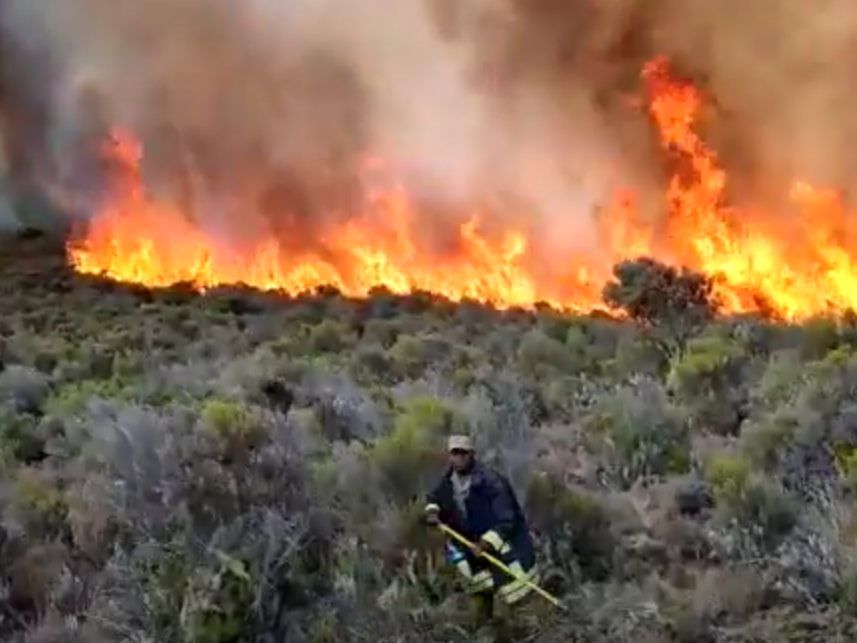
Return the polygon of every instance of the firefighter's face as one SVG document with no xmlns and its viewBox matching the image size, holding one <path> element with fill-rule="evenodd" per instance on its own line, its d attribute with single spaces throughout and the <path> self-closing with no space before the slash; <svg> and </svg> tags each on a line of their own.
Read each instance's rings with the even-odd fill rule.
<svg viewBox="0 0 857 643">
<path fill-rule="evenodd" d="M 451 466 L 457 471 L 465 471 L 470 465 L 472 457 L 472 453 L 468 451 L 459 449 L 452 449 L 449 454 Z"/>
</svg>

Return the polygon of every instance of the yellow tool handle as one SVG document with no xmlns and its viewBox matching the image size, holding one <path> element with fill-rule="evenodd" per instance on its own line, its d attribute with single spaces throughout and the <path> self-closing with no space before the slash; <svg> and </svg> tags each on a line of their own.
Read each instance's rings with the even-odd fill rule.
<svg viewBox="0 0 857 643">
<path fill-rule="evenodd" d="M 517 580 L 527 585 L 538 593 L 555 606 L 564 611 L 568 609 L 555 597 L 527 578 L 518 576 L 515 572 L 502 562 L 490 554 L 482 551 L 482 556 L 490 562 Z M 444 532 L 470 549 L 474 548 L 474 543 L 444 523 L 438 523 L 438 527 Z"/>
</svg>

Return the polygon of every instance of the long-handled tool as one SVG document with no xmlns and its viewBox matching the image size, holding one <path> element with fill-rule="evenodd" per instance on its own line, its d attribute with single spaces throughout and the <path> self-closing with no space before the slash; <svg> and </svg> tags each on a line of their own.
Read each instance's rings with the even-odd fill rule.
<svg viewBox="0 0 857 643">
<path fill-rule="evenodd" d="M 503 571 L 517 580 L 525 584 L 538 593 L 556 607 L 564 611 L 568 611 L 568 608 L 555 597 L 529 579 L 519 575 L 501 561 L 492 555 L 486 552 L 482 552 L 481 556 Z M 442 531 L 472 550 L 476 545 L 465 537 L 444 523 L 438 523 L 438 528 Z"/>
</svg>

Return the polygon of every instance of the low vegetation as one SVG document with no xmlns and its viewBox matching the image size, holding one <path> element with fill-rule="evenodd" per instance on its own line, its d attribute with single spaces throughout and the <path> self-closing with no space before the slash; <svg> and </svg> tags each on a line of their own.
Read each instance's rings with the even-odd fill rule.
<svg viewBox="0 0 857 643">
<path fill-rule="evenodd" d="M 642 260 L 619 265 L 604 298 L 624 316 L 566 316 L 550 309 L 495 311 L 470 301 L 455 305 L 422 293 L 402 298 L 380 291 L 360 302 L 327 290 L 293 299 L 228 287 L 199 296 L 184 286 L 155 291 L 70 274 L 53 240 L 10 240 L 0 250 L 0 636 L 15 643 L 211 643 L 297 641 L 474 641 L 455 576 L 442 562 L 439 537 L 419 523 L 422 494 L 443 469 L 443 438 L 452 431 L 471 431 L 482 458 L 507 473 L 530 517 L 546 584 L 572 607 L 562 616 L 537 599 L 505 618 L 508 640 L 716 642 L 852 640 L 857 628 L 857 330 L 850 317 L 791 325 L 749 317 L 719 317 L 705 278 Z"/>
</svg>

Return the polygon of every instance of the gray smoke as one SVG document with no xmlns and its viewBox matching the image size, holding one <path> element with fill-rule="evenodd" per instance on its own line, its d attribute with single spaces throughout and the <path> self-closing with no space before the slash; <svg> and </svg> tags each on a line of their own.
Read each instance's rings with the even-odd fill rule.
<svg viewBox="0 0 857 643">
<path fill-rule="evenodd" d="M 721 152 L 722 162 L 735 170 L 733 190 L 740 198 L 774 202 L 796 176 L 845 188 L 854 183 L 854 150 L 849 141 L 857 126 L 848 74 L 855 56 L 857 6 L 849 0 L 760 0 L 756 2 L 683 0 L 293 0 L 64 0 L 1 0 L 2 39 L 13 55 L 2 64 L 0 109 L 24 119 L 7 148 L 19 176 L 43 187 L 69 211 L 84 217 L 97 206 L 105 172 L 96 152 L 110 125 L 128 126 L 145 143 L 147 185 L 180 201 L 199 223 L 237 238 L 273 232 L 294 250 L 317 243 L 324 224 L 360 212 L 365 191 L 360 169 L 367 154 L 388 159 L 421 208 L 425 245 L 440 248 L 476 204 L 498 225 L 508 218 L 531 227 L 546 256 L 558 267 L 574 252 L 597 249 L 592 213 L 620 185 L 640 190 L 649 212 L 662 213 L 663 160 L 644 110 L 634 106 L 642 64 L 655 54 L 664 53 L 714 97 L 705 134 Z"/>
</svg>

